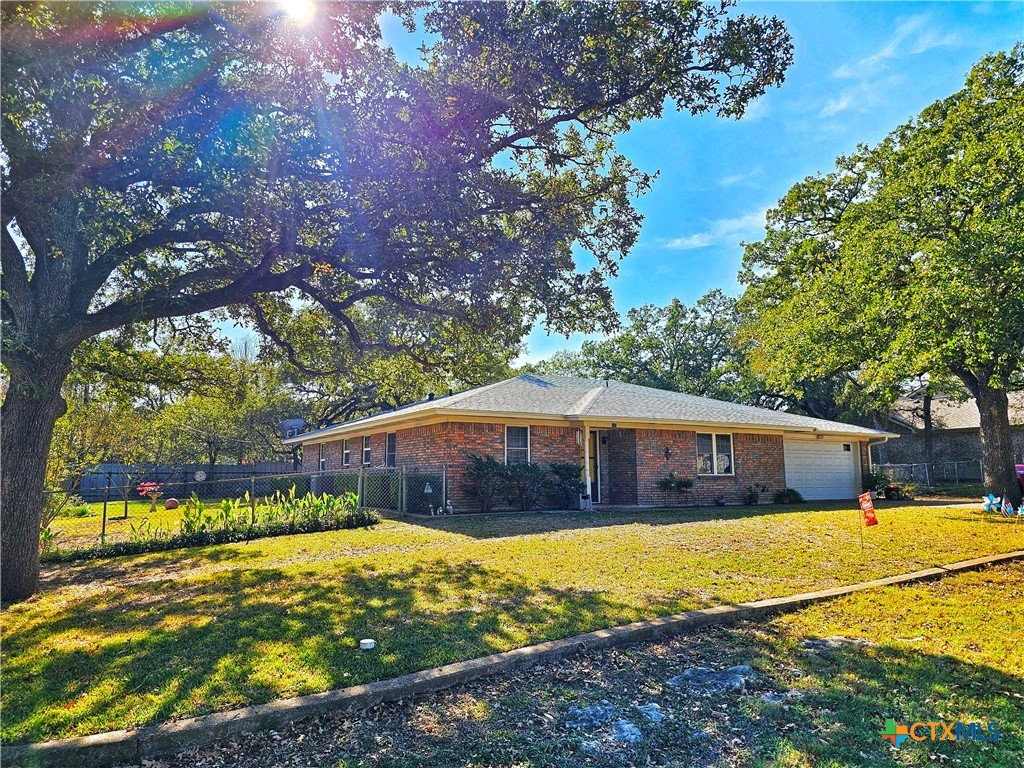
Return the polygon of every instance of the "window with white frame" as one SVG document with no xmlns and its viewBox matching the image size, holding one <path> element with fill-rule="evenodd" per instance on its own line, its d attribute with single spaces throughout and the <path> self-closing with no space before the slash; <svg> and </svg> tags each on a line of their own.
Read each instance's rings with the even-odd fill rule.
<svg viewBox="0 0 1024 768">
<path fill-rule="evenodd" d="M 319 471 L 325 471 L 327 467 L 326 444 L 321 442 L 318 446 L 318 467 Z"/>
<path fill-rule="evenodd" d="M 396 459 L 397 437 L 396 433 L 388 433 L 386 437 L 386 448 L 385 465 L 388 467 L 396 467 Z"/>
<path fill-rule="evenodd" d="M 368 466 L 371 462 L 371 437 L 367 435 L 363 437 L 362 458 L 362 463 Z"/>
<path fill-rule="evenodd" d="M 734 475 L 733 439 L 731 434 L 697 433 L 696 437 L 697 457 L 697 474 L 702 475 Z"/>
<path fill-rule="evenodd" d="M 350 449 L 350 441 L 347 439 L 343 440 L 342 453 L 342 465 L 346 467 L 350 465 L 350 460 L 351 456 Z"/>
<path fill-rule="evenodd" d="M 505 460 L 507 464 L 528 463 L 530 459 L 530 431 L 529 427 L 506 426 L 506 431 Z"/>
</svg>

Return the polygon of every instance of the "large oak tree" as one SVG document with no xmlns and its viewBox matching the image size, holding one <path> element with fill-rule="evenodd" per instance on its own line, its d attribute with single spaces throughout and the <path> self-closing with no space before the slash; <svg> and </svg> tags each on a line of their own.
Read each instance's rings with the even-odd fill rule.
<svg viewBox="0 0 1024 768">
<path fill-rule="evenodd" d="M 986 58 L 973 68 L 962 90 L 930 106 L 879 144 L 838 159 L 835 170 L 797 183 L 768 215 L 767 238 L 746 248 L 742 280 L 749 284 L 741 304 L 753 317 L 746 330 L 756 368 L 775 384 L 784 387 L 806 376 L 816 377 L 857 370 L 859 380 L 881 389 L 927 372 L 935 380 L 957 377 L 975 398 L 980 414 L 984 484 L 991 491 L 1021 501 L 1015 477 L 1006 393 L 1024 372 L 1024 102 L 1024 45 Z"/>
<path fill-rule="evenodd" d="M 274 3 L 4 3 L 2 6 L 4 364 L 11 379 L 2 422 L 2 598 L 23 598 L 36 590 L 39 501 L 52 427 L 64 408 L 60 391 L 78 345 L 119 328 L 223 309 L 281 339 L 293 312 L 311 304 L 348 331 L 353 346 L 409 348 L 410 340 L 376 334 L 353 320 L 367 301 L 411 322 L 433 314 L 484 332 L 542 316 L 558 332 L 599 328 L 613 317 L 605 279 L 636 239 L 641 220 L 630 200 L 652 180 L 615 151 L 614 137 L 639 120 L 660 116 L 664 107 L 740 118 L 749 101 L 781 81 L 791 58 L 791 39 L 780 20 L 739 15 L 719 3 L 441 3 L 414 8 L 398 3 L 317 4 L 312 20 L 299 24 Z M 425 39 L 421 62 L 404 64 L 381 38 L 379 16 L 389 6 Z M 597 267 L 577 271 L 573 248 L 591 253 Z"/>
</svg>

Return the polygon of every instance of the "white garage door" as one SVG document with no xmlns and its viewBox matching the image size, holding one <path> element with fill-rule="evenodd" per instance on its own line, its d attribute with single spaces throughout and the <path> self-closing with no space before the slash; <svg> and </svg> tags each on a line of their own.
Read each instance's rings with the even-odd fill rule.
<svg viewBox="0 0 1024 768">
<path fill-rule="evenodd" d="M 856 473 L 858 459 L 856 443 L 842 443 L 813 440 L 798 440 L 784 439 L 784 450 L 787 485 L 799 491 L 805 499 L 853 499 L 859 492 Z"/>
</svg>

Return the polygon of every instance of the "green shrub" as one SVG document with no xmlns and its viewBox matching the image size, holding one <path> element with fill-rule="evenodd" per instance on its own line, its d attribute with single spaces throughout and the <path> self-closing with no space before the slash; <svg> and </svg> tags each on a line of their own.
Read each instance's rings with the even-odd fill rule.
<svg viewBox="0 0 1024 768">
<path fill-rule="evenodd" d="M 64 518 L 84 518 L 96 514 L 91 509 L 89 505 L 84 502 L 74 506 L 66 506 L 57 513 L 57 517 Z"/>
<path fill-rule="evenodd" d="M 506 497 L 510 506 L 516 507 L 522 511 L 529 511 L 535 507 L 545 482 L 546 474 L 542 467 L 535 463 L 518 463 L 505 466 L 503 479 Z"/>
<path fill-rule="evenodd" d="M 554 506 L 561 509 L 573 509 L 578 503 L 578 498 L 582 490 L 582 465 L 571 462 L 565 463 L 553 463 L 549 465 L 544 483 L 544 490 L 548 501 Z"/>
<path fill-rule="evenodd" d="M 504 492 L 505 465 L 498 462 L 490 455 L 483 457 L 471 454 L 467 456 L 469 461 L 463 486 L 467 494 L 478 503 L 480 511 L 485 513 L 493 510 L 495 502 Z"/>
<path fill-rule="evenodd" d="M 744 499 L 745 504 L 750 505 L 758 505 L 760 498 L 760 494 L 768 491 L 768 487 L 760 483 L 756 483 L 748 486 Z"/>
<path fill-rule="evenodd" d="M 862 478 L 862 487 L 863 491 L 877 491 L 884 488 L 889 481 L 886 475 L 881 473 L 865 472 Z"/>
<path fill-rule="evenodd" d="M 680 478 L 670 471 L 667 477 L 661 479 L 656 482 L 656 486 L 662 491 L 668 493 L 686 493 L 694 486 L 694 480 L 690 478 Z"/>
<path fill-rule="evenodd" d="M 784 504 L 801 503 L 805 501 L 801 493 L 795 489 L 787 488 L 777 492 L 774 497 L 774 503 L 779 504 Z"/>
</svg>

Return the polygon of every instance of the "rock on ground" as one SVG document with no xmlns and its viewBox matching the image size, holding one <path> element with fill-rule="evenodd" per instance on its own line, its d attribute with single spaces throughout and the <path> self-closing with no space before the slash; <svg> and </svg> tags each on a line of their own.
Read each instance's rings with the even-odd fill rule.
<svg viewBox="0 0 1024 768">
<path fill-rule="evenodd" d="M 747 680 L 756 679 L 756 674 L 752 668 L 744 664 L 717 671 L 704 667 L 696 667 L 688 669 L 681 674 L 666 681 L 667 686 L 680 690 L 684 690 L 698 695 L 707 696 L 717 695 L 728 692 L 745 692 Z"/>
</svg>

